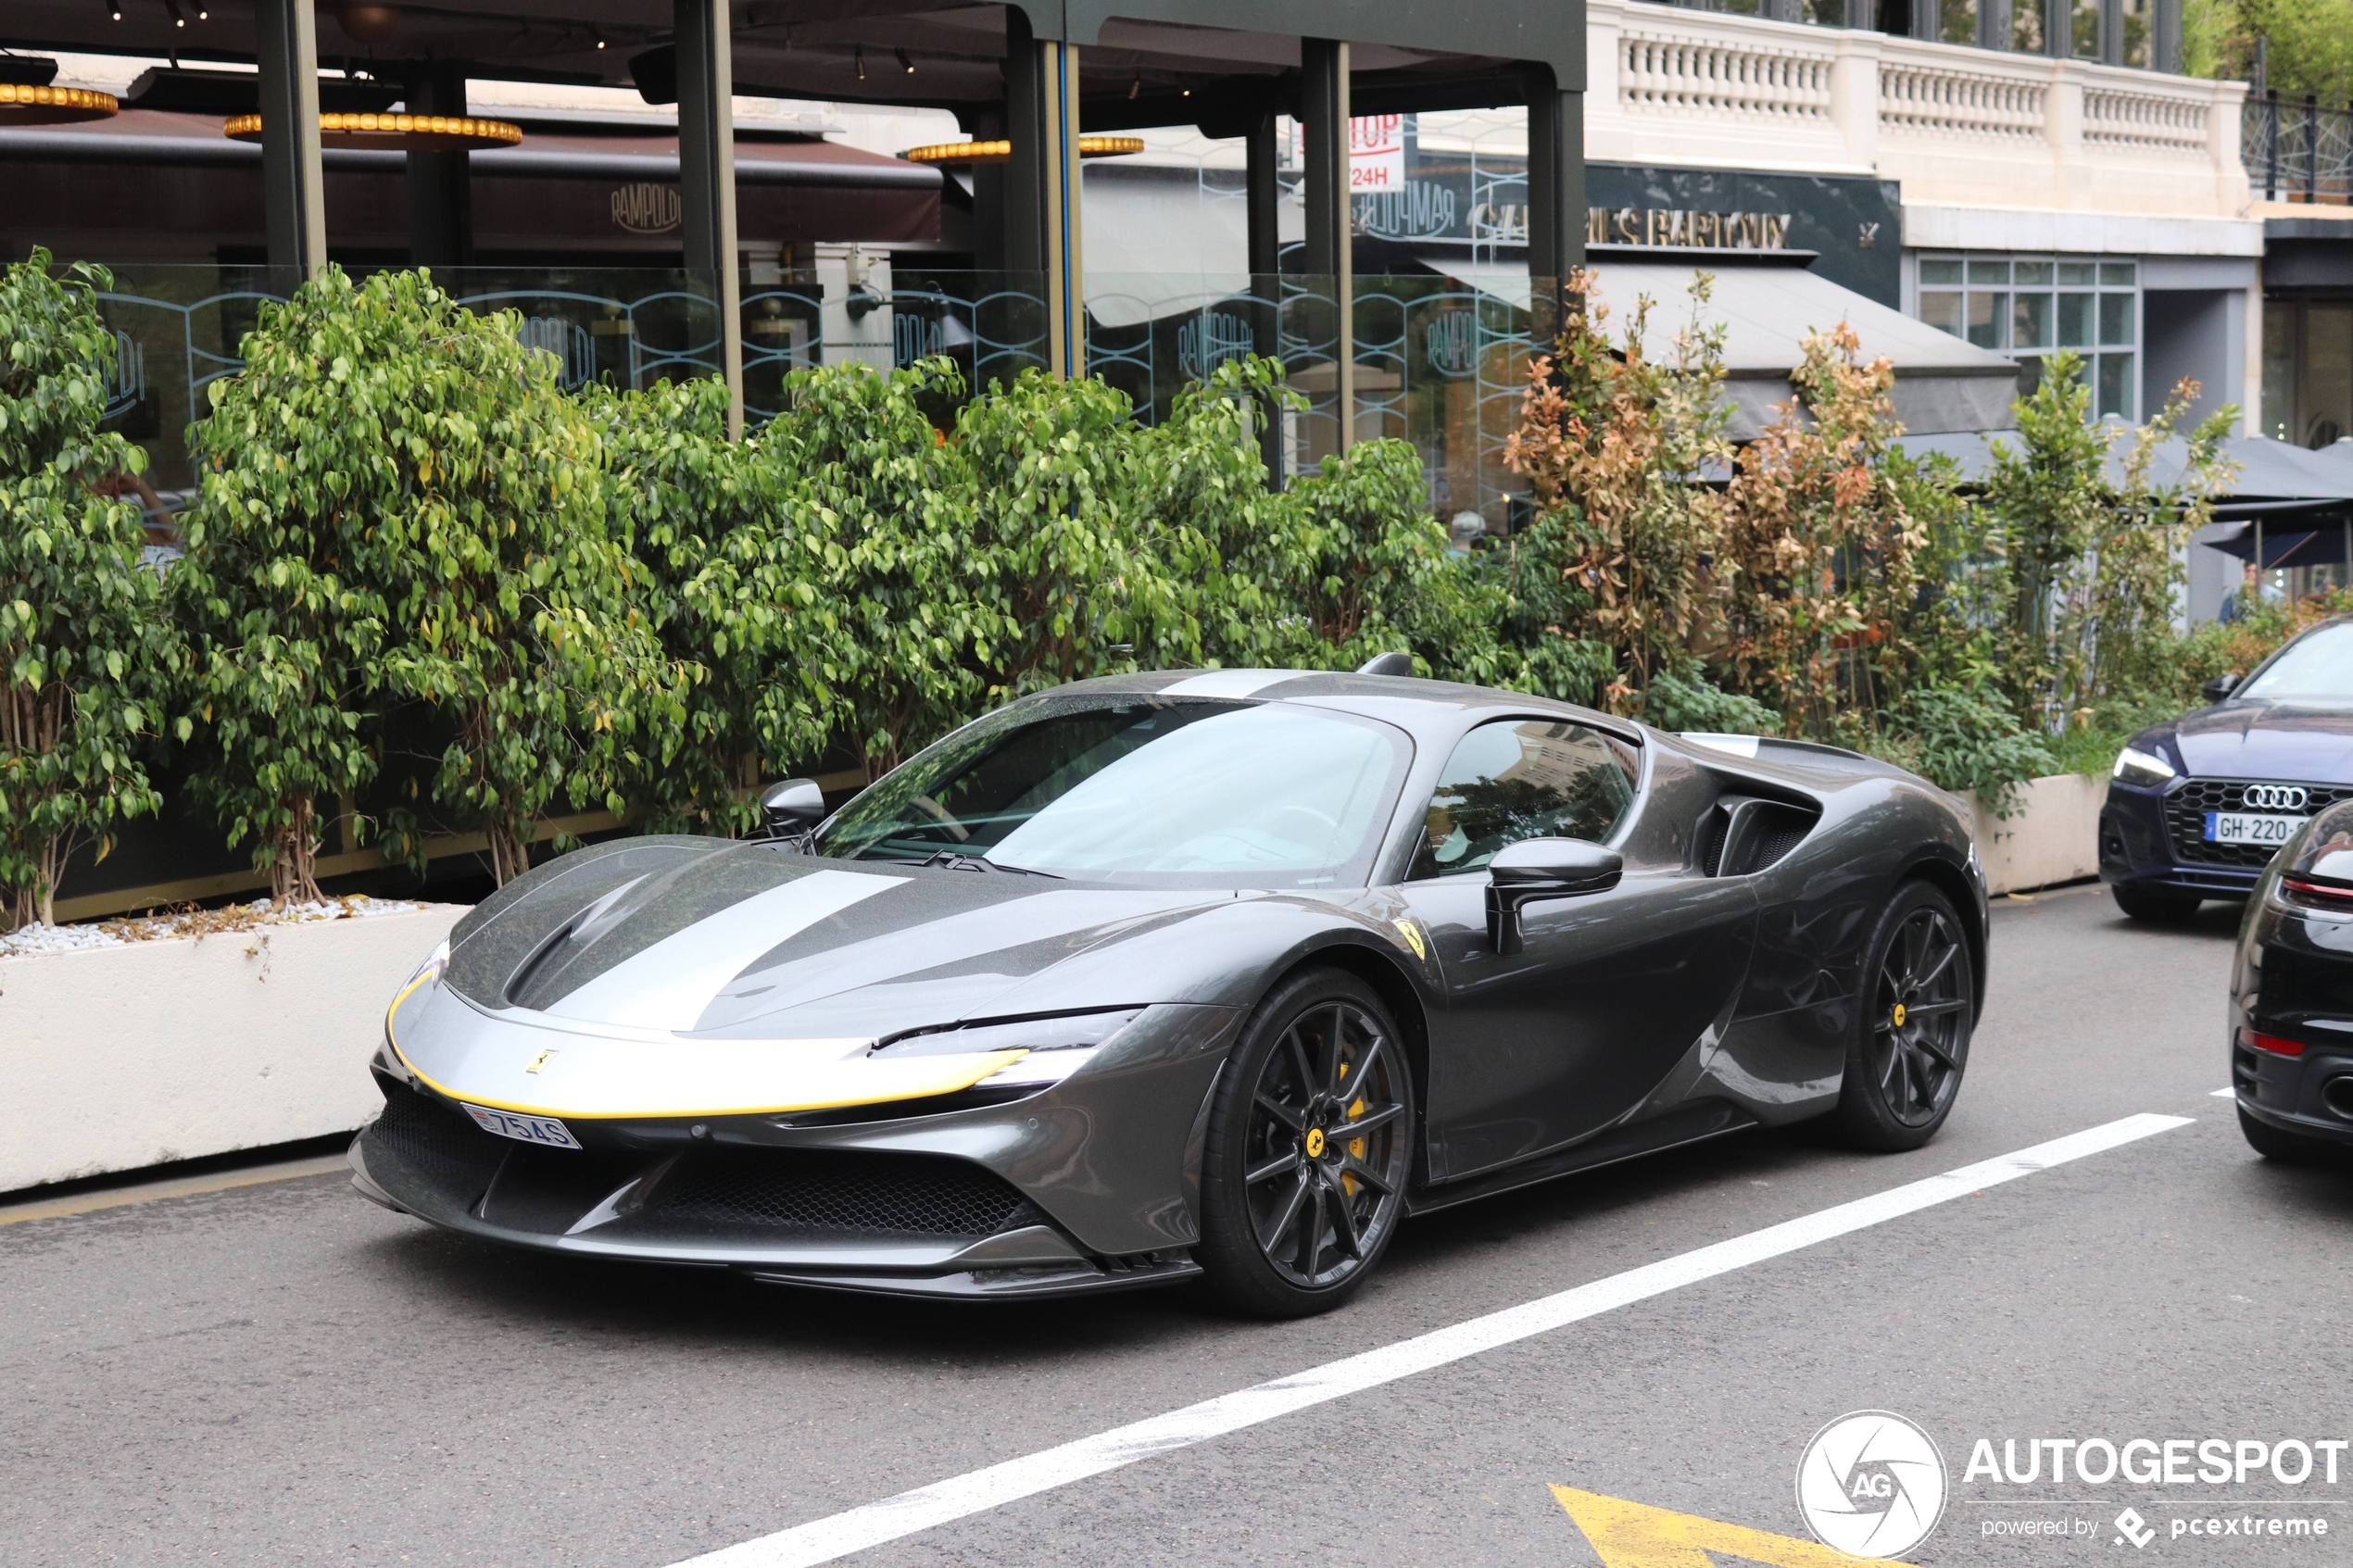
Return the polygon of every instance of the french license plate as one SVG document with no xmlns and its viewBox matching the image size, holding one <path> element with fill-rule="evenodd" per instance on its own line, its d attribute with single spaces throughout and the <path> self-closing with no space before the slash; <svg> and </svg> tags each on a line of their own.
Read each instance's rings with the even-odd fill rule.
<svg viewBox="0 0 2353 1568">
<path fill-rule="evenodd" d="M 542 1146 L 573 1149 L 582 1148 L 560 1120 L 487 1108 L 460 1102 L 467 1113 L 485 1131 L 500 1136 Z"/>
<path fill-rule="evenodd" d="M 2284 843 L 2309 819 L 2299 816 L 2235 812 L 2207 812 L 2205 816 L 2205 839 L 2219 844 L 2277 846 Z"/>
</svg>

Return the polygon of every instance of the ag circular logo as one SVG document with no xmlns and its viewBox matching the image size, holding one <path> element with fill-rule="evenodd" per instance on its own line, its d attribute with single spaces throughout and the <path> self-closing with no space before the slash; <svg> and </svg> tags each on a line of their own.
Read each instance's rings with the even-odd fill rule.
<svg viewBox="0 0 2353 1568">
<path fill-rule="evenodd" d="M 1833 1549 L 1860 1560 L 1888 1559 L 1908 1552 L 1934 1531 L 1946 1499 L 1947 1474 L 1939 1449 L 1920 1426 L 1889 1411 L 1867 1411 L 1844 1415 L 1822 1427 L 1806 1445 L 1797 1471 L 1796 1493 L 1799 1509 L 1816 1537 Z"/>
</svg>

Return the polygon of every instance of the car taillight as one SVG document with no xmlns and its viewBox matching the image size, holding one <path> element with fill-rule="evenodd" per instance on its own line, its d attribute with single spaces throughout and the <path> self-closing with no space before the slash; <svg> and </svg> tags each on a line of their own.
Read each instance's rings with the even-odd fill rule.
<svg viewBox="0 0 2353 1568">
<path fill-rule="evenodd" d="M 2353 911 L 2353 887 L 2316 882 L 2291 876 L 2283 876 L 2282 890 L 2291 895 L 2332 909 Z"/>
<path fill-rule="evenodd" d="M 2307 1049 L 2304 1042 L 2243 1028 L 2238 1031 L 2239 1043 L 2249 1047 L 2286 1057 L 2299 1057 Z"/>
</svg>

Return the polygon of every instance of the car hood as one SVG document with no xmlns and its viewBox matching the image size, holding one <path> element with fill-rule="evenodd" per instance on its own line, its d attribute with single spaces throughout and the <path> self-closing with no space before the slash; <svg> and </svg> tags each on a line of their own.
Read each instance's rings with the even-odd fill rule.
<svg viewBox="0 0 2353 1568">
<path fill-rule="evenodd" d="M 2198 775 L 2335 783 L 2353 782 L 2353 709 L 2322 709 L 2255 702 L 2224 704 L 2191 712 L 2153 733 L 2150 738 L 2169 738 L 2186 772 Z"/>
<path fill-rule="evenodd" d="M 1113 887 L 998 873 L 811 859 L 765 843 L 713 847 L 710 841 L 642 841 L 639 853 L 609 855 L 543 883 L 461 934 L 452 954 L 448 984 L 481 1008 L 542 1014 L 547 1022 L 718 1039 L 873 1035 L 1025 1010 L 1014 997 L 1053 966 L 1236 902 L 1234 892 Z M 1149 965 L 1142 967 L 1123 1003 L 1159 1002 Z"/>
</svg>

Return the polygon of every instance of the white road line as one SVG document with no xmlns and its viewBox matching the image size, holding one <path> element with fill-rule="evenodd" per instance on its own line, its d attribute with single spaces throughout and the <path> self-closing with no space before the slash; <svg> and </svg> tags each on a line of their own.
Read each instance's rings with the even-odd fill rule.
<svg viewBox="0 0 2353 1568">
<path fill-rule="evenodd" d="M 1491 1350 L 1640 1301 L 2190 1123 L 2190 1118 L 2143 1113 L 1916 1182 L 1394 1344 L 883 1499 L 681 1562 L 676 1568 L 808 1568 L 1147 1459 Z"/>
<path fill-rule="evenodd" d="M 2210 1098 L 2235 1098 L 2235 1087 L 2223 1087 L 2210 1092 Z"/>
</svg>

